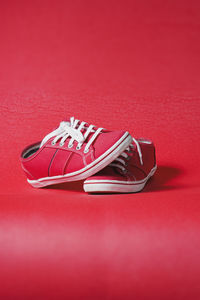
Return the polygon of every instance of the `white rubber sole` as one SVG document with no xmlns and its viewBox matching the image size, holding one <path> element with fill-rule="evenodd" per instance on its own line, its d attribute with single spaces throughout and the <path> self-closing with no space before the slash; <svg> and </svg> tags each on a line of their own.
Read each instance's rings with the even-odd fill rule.
<svg viewBox="0 0 200 300">
<path fill-rule="evenodd" d="M 88 193 L 133 193 L 141 191 L 144 187 L 149 179 L 153 176 L 157 168 L 157 166 L 155 166 L 150 172 L 147 177 L 146 176 L 143 180 L 137 181 L 132 181 L 127 182 L 115 180 L 86 180 L 84 183 L 84 191 Z"/>
<path fill-rule="evenodd" d="M 102 169 L 114 160 L 131 144 L 132 140 L 131 136 L 127 131 L 116 143 L 103 154 L 91 163 L 85 167 L 75 172 L 66 174 L 64 175 L 54 176 L 41 178 L 37 180 L 33 180 L 27 179 L 28 183 L 32 185 L 33 187 L 38 188 L 50 185 L 55 184 L 66 182 L 82 180 L 89 177 L 93 175 Z"/>
</svg>

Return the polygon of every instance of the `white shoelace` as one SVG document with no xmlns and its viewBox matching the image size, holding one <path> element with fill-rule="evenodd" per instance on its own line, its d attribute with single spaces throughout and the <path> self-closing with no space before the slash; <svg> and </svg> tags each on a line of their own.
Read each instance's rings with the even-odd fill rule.
<svg viewBox="0 0 200 300">
<path fill-rule="evenodd" d="M 114 162 L 110 164 L 110 166 L 120 168 L 124 173 L 126 170 L 126 164 L 127 164 L 125 160 L 127 160 L 131 157 L 125 152 L 124 152 L 117 158 L 116 158 Z M 140 160 L 140 164 L 143 165 L 142 152 L 139 144 L 137 140 L 136 139 L 132 137 L 134 143 L 135 143 L 136 147 L 139 157 Z M 127 152 L 131 152 L 134 146 L 133 145 L 133 144 L 130 144 L 128 148 L 126 150 Z M 120 158 L 121 157 L 123 158 Z"/>
<path fill-rule="evenodd" d="M 72 148 L 73 147 L 73 143 L 75 140 L 79 143 L 75 149 L 80 150 L 83 144 L 87 139 L 90 133 L 94 133 L 86 145 L 83 153 L 87 153 L 89 150 L 89 148 L 94 141 L 103 129 L 104 128 L 100 128 L 96 129 L 95 125 L 84 126 L 88 124 L 86 122 L 82 122 L 78 120 L 73 117 L 71 117 L 69 122 L 62 121 L 57 129 L 45 136 L 41 143 L 40 148 L 51 138 L 55 136 L 55 137 L 52 141 L 52 145 L 55 145 L 60 139 L 60 146 L 63 146 L 65 142 L 68 137 L 71 137 L 70 142 L 69 140 L 68 148 Z M 85 130 L 84 134 L 80 131 L 84 129 Z"/>
</svg>

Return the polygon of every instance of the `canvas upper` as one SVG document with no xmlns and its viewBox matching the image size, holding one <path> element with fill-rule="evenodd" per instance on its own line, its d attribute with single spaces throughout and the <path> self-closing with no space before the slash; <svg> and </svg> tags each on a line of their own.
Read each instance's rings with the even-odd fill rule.
<svg viewBox="0 0 200 300">
<path fill-rule="evenodd" d="M 95 182 L 101 181 L 107 183 L 110 181 L 129 182 L 135 182 L 140 181 L 146 178 L 153 168 L 156 166 L 155 147 L 152 141 L 143 138 L 135 140 L 139 146 L 141 154 L 140 157 L 136 143 L 131 144 L 128 149 L 113 162 L 109 165 L 100 171 L 96 174 L 85 180 L 85 183 L 90 183 L 90 181 Z"/>
<path fill-rule="evenodd" d="M 56 179 L 56 176 L 68 176 L 68 180 L 70 181 L 70 175 L 85 169 L 93 163 L 99 160 L 97 171 L 101 168 L 101 157 L 104 156 L 102 162 L 109 158 L 109 163 L 116 157 L 118 151 L 121 153 L 127 145 L 131 143 L 131 138 L 127 131 L 109 131 L 102 128 L 97 128 L 93 125 L 89 125 L 85 122 L 81 122 L 71 117 L 70 121 L 62 122 L 59 127 L 44 137 L 42 141 L 30 145 L 23 150 L 20 158 L 22 167 L 30 183 L 36 180 L 42 181 L 42 177 L 46 181 L 47 177 Z M 107 159 L 106 156 L 107 151 L 108 152 Z M 74 179 L 79 180 L 79 177 Z M 113 152 L 113 159 L 111 157 Z M 95 169 L 91 171 L 94 173 Z"/>
</svg>

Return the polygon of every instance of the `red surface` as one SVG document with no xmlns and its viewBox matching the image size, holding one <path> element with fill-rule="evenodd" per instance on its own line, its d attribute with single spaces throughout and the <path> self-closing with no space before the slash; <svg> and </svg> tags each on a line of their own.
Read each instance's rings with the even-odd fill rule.
<svg viewBox="0 0 200 300">
<path fill-rule="evenodd" d="M 1 153 L 0 244 L 0 299 L 192 299 L 200 299 L 200 260 L 199 251 L 200 243 L 199 230 L 200 226 L 199 149 L 200 125 L 199 121 L 200 105 L 200 1 L 154 0 L 130 1 L 13 1 L 0 2 L 0 99 Z M 37 190 L 27 184 L 19 162 L 19 155 L 24 146 L 39 140 L 63 119 L 73 115 L 80 119 L 111 129 L 129 130 L 135 137 L 143 136 L 153 139 L 157 150 L 158 172 L 142 193 L 131 195 L 88 195 L 83 192 L 81 182 Z"/>
</svg>

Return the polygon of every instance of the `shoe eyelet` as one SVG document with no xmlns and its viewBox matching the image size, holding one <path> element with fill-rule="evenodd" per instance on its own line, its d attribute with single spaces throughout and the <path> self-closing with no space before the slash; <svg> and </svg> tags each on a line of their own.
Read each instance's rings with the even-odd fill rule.
<svg viewBox="0 0 200 300">
<path fill-rule="evenodd" d="M 76 150 L 80 150 L 81 148 L 81 146 L 77 146 L 76 149 Z"/>
<path fill-rule="evenodd" d="M 73 144 L 68 144 L 68 148 L 72 148 L 73 146 Z"/>
<path fill-rule="evenodd" d="M 89 149 L 84 149 L 84 151 L 83 151 L 85 154 L 89 152 Z"/>
<path fill-rule="evenodd" d="M 59 144 L 61 147 L 65 145 L 63 144 L 65 143 L 61 142 Z"/>
<path fill-rule="evenodd" d="M 57 143 L 53 141 L 52 140 L 51 145 L 55 145 Z"/>
</svg>

